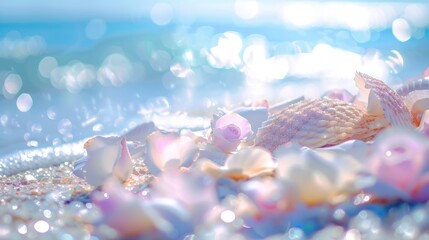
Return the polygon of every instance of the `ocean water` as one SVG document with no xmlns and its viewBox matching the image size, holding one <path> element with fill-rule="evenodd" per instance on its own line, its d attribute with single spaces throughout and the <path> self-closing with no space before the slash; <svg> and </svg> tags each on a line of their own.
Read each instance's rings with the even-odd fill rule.
<svg viewBox="0 0 429 240">
<path fill-rule="evenodd" d="M 21 150 L 53 146 L 80 141 L 94 135 L 120 134 L 144 122 L 155 119 L 167 125 L 176 126 L 192 118 L 194 126 L 204 126 L 206 120 L 218 107 L 228 107 L 264 98 L 273 103 L 302 96 L 317 97 L 330 88 L 344 88 L 355 94 L 353 79 L 355 71 L 362 71 L 384 80 L 393 87 L 407 81 L 429 75 L 429 4 L 424 1 L 348 1 L 344 2 L 316 1 L 197 1 L 188 0 L 184 2 L 129 1 L 121 4 L 111 1 L 77 2 L 73 4 L 42 1 L 35 5 L 29 1 L 0 4 L 0 130 L 0 157 Z"/>
</svg>

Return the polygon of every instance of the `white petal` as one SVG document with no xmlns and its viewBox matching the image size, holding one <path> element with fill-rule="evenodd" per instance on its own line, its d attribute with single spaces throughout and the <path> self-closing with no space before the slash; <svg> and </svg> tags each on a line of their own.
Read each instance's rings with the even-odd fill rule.
<svg viewBox="0 0 429 240">
<path fill-rule="evenodd" d="M 87 156 L 80 159 L 74 164 L 74 173 L 75 175 L 84 179 L 91 185 L 98 186 L 102 185 L 105 180 L 111 176 L 117 177 L 124 182 L 131 174 L 133 166 L 132 165 L 132 161 L 125 140 L 118 137 L 106 137 L 96 136 L 96 137 L 89 139 L 84 146 L 87 151 Z"/>
<path fill-rule="evenodd" d="M 275 168 L 275 164 L 270 153 L 264 149 L 257 147 L 249 148 L 241 150 L 235 154 L 231 155 L 226 161 L 224 167 L 229 170 L 239 170 L 245 175 L 249 177 L 253 177 L 265 174 L 271 173 Z"/>
<path fill-rule="evenodd" d="M 150 135 L 147 139 L 147 155 L 145 159 L 145 162 L 151 173 L 155 175 L 159 174 L 167 168 L 174 168 L 182 166 L 187 167 L 191 165 L 198 155 L 198 149 L 194 141 L 191 137 L 187 136 L 180 136 L 180 134 L 173 132 L 164 132 L 156 131 Z"/>
<path fill-rule="evenodd" d="M 120 137 L 112 137 L 106 138 L 98 136 L 91 139 L 84 145 L 87 150 L 87 160 L 86 164 L 83 168 L 85 172 L 85 179 L 89 184 L 94 186 L 98 186 L 102 185 L 105 180 L 110 176 L 111 176 L 116 162 L 121 152 Z"/>
<path fill-rule="evenodd" d="M 126 142 L 125 138 L 122 138 L 120 143 L 121 145 L 121 152 L 119 157 L 115 163 L 114 170 L 114 175 L 123 181 L 127 180 L 131 175 L 133 170 L 133 165 L 132 161 Z"/>
</svg>

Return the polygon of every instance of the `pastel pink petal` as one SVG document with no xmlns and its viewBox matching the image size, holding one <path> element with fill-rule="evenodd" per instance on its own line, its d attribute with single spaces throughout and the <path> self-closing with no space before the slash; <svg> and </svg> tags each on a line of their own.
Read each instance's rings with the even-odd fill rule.
<svg viewBox="0 0 429 240">
<path fill-rule="evenodd" d="M 229 124 L 229 125 L 224 126 L 220 128 L 219 129 L 222 134 L 224 138 L 229 140 L 232 139 L 232 140 L 236 139 L 240 139 L 241 134 L 241 130 L 237 125 L 233 124 Z"/>
<path fill-rule="evenodd" d="M 188 136 L 180 136 L 180 134 L 173 132 L 166 132 L 156 131 L 150 135 L 147 139 L 147 148 L 148 152 L 146 157 L 145 162 L 149 169 L 151 173 L 156 175 L 163 171 L 167 169 L 176 168 L 176 169 L 181 166 L 188 167 L 195 160 L 198 155 L 198 148 L 192 138 Z"/>
<path fill-rule="evenodd" d="M 114 137 L 107 137 L 97 136 L 90 139 L 83 145 L 87 152 L 87 156 L 79 160 L 74 167 L 74 174 L 83 178 L 90 184 L 94 186 L 101 186 L 105 180 L 111 176 L 114 176 L 123 181 L 124 181 L 131 175 L 133 166 L 130 154 L 124 138 Z"/>
<path fill-rule="evenodd" d="M 197 171 L 182 172 L 177 170 L 171 170 L 165 172 L 156 179 L 153 183 L 153 188 L 152 195 L 155 201 L 158 199 L 173 199 L 177 201 L 188 210 L 194 218 L 203 220 L 204 216 L 217 202 L 217 198 L 213 180 L 209 177 Z"/>
<path fill-rule="evenodd" d="M 215 129 L 212 134 L 213 144 L 215 146 L 223 152 L 225 153 L 229 153 L 235 150 L 241 142 L 241 140 L 239 139 L 234 139 L 236 140 L 230 139 L 226 139 L 223 135 L 223 134 L 220 129 Z"/>
<path fill-rule="evenodd" d="M 273 173 L 276 166 L 275 162 L 273 161 L 271 153 L 264 149 L 259 147 L 250 148 L 242 149 L 238 152 L 228 157 L 224 165 L 225 169 L 234 171 L 238 170 L 244 175 L 250 178 L 258 176 L 261 176 Z"/>
<path fill-rule="evenodd" d="M 232 114 L 227 114 L 221 117 L 216 121 L 215 128 L 218 129 L 222 129 L 231 124 L 237 126 L 240 130 L 240 134 L 238 138 L 238 139 L 242 139 L 246 137 L 250 134 L 251 134 L 251 126 L 248 120 L 240 115 L 235 113 L 230 113 Z"/>
<path fill-rule="evenodd" d="M 122 185 L 118 181 L 113 178 L 110 178 L 103 184 L 101 192 L 95 192 L 92 197 L 92 202 L 100 208 L 103 214 L 107 214 L 111 211 L 132 200 L 133 198 L 132 194 L 124 189 Z"/>
<path fill-rule="evenodd" d="M 402 190 L 391 184 L 384 181 L 378 179 L 374 179 L 374 181 L 371 185 L 364 188 L 363 191 L 368 194 L 372 195 L 377 198 L 382 199 L 387 199 L 398 200 L 396 199 L 408 200 L 410 199 L 410 195 Z"/>
<path fill-rule="evenodd" d="M 153 209 L 148 206 L 141 200 L 123 188 L 115 179 L 111 178 L 103 185 L 102 192 L 95 193 L 92 198 L 93 203 L 100 208 L 104 216 L 104 221 L 111 227 L 120 233 L 122 237 L 133 237 L 149 232 L 153 234 L 154 231 L 161 230 L 167 231 L 172 229 L 171 224 L 166 221 L 162 216 Z"/>
<path fill-rule="evenodd" d="M 245 194 L 251 198 L 258 208 L 264 212 L 276 212 L 290 210 L 294 207 L 298 200 L 297 198 L 298 194 L 296 189 L 284 182 L 274 178 L 265 178 L 261 180 L 251 180 L 246 182 L 242 185 L 242 189 Z"/>
<path fill-rule="evenodd" d="M 427 174 L 419 178 L 419 179 L 416 184 L 411 194 L 411 195 L 414 200 L 421 201 L 428 201 L 429 199 L 429 174 Z"/>
<path fill-rule="evenodd" d="M 373 174 L 382 180 L 406 192 L 410 192 L 415 183 L 422 171 L 429 161 L 427 154 L 429 150 L 429 143 L 427 138 L 415 130 L 398 128 L 392 128 L 386 130 L 378 135 L 375 140 L 373 146 L 373 152 L 370 157 L 370 168 Z"/>
<path fill-rule="evenodd" d="M 122 138 L 120 143 L 121 145 L 121 153 L 119 159 L 116 161 L 114 169 L 114 175 L 118 177 L 120 180 L 124 181 L 128 179 L 131 175 L 133 170 L 133 164 L 129 150 L 127 146 L 126 139 Z"/>
</svg>

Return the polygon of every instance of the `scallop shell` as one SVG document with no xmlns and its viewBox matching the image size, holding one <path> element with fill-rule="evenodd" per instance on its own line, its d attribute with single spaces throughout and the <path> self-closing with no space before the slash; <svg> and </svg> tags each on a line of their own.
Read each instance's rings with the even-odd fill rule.
<svg viewBox="0 0 429 240">
<path fill-rule="evenodd" d="M 288 142 L 295 142 L 301 145 L 311 147 L 320 147 L 338 144 L 351 139 L 359 139 L 364 141 L 372 139 L 375 134 L 380 130 L 389 125 L 385 119 L 366 114 L 364 111 L 353 105 L 336 99 L 316 99 L 314 100 L 305 100 L 290 106 L 278 114 L 273 116 L 259 129 L 257 134 L 256 145 L 267 149 L 273 151 L 279 146 Z"/>
<path fill-rule="evenodd" d="M 399 126 L 414 127 L 410 113 L 400 96 L 394 91 L 381 81 L 364 74 L 357 72 L 355 78 L 356 84 L 360 91 L 355 104 L 351 104 L 334 99 L 326 99 L 304 100 L 289 106 L 281 111 L 277 114 L 271 116 L 262 126 L 258 131 L 256 141 L 256 145 L 267 149 L 273 151 L 280 145 L 290 142 L 295 142 L 301 145 L 311 147 L 321 147 L 335 145 L 351 139 L 355 139 L 364 141 L 371 140 L 380 130 L 391 125 Z"/>
<path fill-rule="evenodd" d="M 367 112 L 370 114 L 379 115 L 383 115 L 393 125 L 398 126 L 411 127 L 415 127 L 412 121 L 411 115 L 400 95 L 393 90 L 380 80 L 374 78 L 368 75 L 358 72 L 357 71 L 355 78 L 356 85 L 359 89 L 360 95 L 364 95 L 367 99 Z"/>
<path fill-rule="evenodd" d="M 410 111 L 413 119 L 413 121 L 416 125 L 420 125 L 421 120 L 424 112 L 429 109 L 429 90 L 418 90 L 408 93 L 404 99 L 404 101 L 406 105 Z"/>
</svg>

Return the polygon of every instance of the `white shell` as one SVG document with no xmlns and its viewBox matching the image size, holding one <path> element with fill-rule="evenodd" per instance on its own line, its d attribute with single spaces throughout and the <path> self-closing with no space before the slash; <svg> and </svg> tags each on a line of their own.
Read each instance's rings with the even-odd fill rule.
<svg viewBox="0 0 429 240">
<path fill-rule="evenodd" d="M 429 90 L 418 90 L 411 92 L 405 97 L 404 101 L 407 107 L 411 113 L 413 120 L 416 124 L 419 124 L 423 115 L 423 113 L 427 110 L 429 110 Z"/>
</svg>

